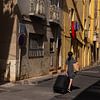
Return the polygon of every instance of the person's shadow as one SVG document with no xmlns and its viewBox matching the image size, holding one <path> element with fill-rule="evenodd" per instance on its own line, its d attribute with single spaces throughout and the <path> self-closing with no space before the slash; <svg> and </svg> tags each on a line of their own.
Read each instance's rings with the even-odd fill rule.
<svg viewBox="0 0 100 100">
<path fill-rule="evenodd" d="M 71 89 L 71 91 L 78 89 L 80 89 L 80 87 L 76 86 L 72 86 Z"/>
<path fill-rule="evenodd" d="M 55 96 L 49 100 L 66 100 L 70 98 L 71 99 L 73 97 L 71 97 L 69 92 L 63 94 L 59 93 L 55 93 Z M 72 91 L 79 89 L 80 89 L 80 87 L 74 86 L 72 86 L 71 88 L 71 92 Z"/>
<path fill-rule="evenodd" d="M 65 100 L 70 98 L 72 98 L 68 96 L 67 98 L 66 94 L 67 96 L 69 92 L 65 92 L 67 93 L 55 93 L 55 96 L 49 100 Z M 71 89 L 71 91 L 73 91 L 81 88 L 77 86 L 72 86 Z"/>
</svg>

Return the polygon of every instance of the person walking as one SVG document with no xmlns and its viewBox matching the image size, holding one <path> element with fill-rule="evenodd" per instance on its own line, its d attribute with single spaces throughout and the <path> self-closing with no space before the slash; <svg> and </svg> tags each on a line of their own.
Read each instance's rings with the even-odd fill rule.
<svg viewBox="0 0 100 100">
<path fill-rule="evenodd" d="M 66 60 L 66 64 L 65 62 L 66 66 L 66 69 L 67 75 L 69 78 L 69 82 L 67 91 L 70 92 L 71 92 L 71 88 L 73 80 L 76 74 L 74 71 L 73 65 L 77 62 L 76 61 L 73 57 L 73 53 L 72 52 L 68 52 L 68 58 Z"/>
</svg>

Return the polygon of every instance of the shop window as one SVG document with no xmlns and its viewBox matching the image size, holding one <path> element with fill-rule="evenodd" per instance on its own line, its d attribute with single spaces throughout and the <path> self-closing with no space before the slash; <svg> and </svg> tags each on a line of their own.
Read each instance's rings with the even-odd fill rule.
<svg viewBox="0 0 100 100">
<path fill-rule="evenodd" d="M 29 34 L 29 49 L 28 54 L 29 58 L 39 57 L 43 57 L 44 55 L 44 50 L 43 39 L 43 35 L 36 34 L 30 33 Z"/>
</svg>

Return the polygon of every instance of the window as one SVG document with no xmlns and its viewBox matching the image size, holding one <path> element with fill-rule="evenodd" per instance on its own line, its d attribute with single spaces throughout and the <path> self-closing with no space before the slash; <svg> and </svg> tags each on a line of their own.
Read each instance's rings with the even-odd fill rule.
<svg viewBox="0 0 100 100">
<path fill-rule="evenodd" d="M 74 9 L 72 7 L 71 9 L 71 21 L 74 21 L 75 13 Z"/>
<path fill-rule="evenodd" d="M 19 23 L 19 33 L 26 33 L 26 27 L 24 23 Z"/>
<path fill-rule="evenodd" d="M 54 53 L 54 38 L 50 38 L 50 53 Z"/>
<path fill-rule="evenodd" d="M 29 58 L 30 58 L 34 57 L 32 58 L 37 57 L 43 57 L 44 55 L 44 50 L 43 39 L 43 35 L 36 34 L 30 33 L 29 34 L 29 51 L 28 52 Z"/>
<path fill-rule="evenodd" d="M 69 19 L 71 19 L 71 21 L 74 21 L 75 17 L 75 12 L 73 8 L 70 8 L 69 11 Z"/>
<path fill-rule="evenodd" d="M 91 0 L 89 0 L 89 16 L 91 19 Z"/>
<path fill-rule="evenodd" d="M 88 30 L 89 28 L 88 34 L 88 38 L 90 38 L 90 33 L 91 33 L 90 29 L 90 25 L 89 23 L 89 26 Z"/>
<path fill-rule="evenodd" d="M 52 5 L 56 3 L 56 0 L 50 0 Z"/>
<path fill-rule="evenodd" d="M 55 6 L 59 5 L 59 2 L 61 1 L 57 0 L 50 0 L 52 6 L 53 5 L 57 5 Z"/>
</svg>

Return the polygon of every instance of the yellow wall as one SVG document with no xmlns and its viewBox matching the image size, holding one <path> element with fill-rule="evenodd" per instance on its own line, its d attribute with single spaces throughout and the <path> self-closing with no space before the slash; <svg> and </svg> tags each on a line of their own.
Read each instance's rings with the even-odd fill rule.
<svg viewBox="0 0 100 100">
<path fill-rule="evenodd" d="M 89 17 L 91 17 L 90 21 L 91 19 L 90 24 L 90 33 L 91 31 L 90 36 L 90 42 L 93 43 L 93 39 L 94 29 L 94 5 L 95 1 L 93 0 L 91 0 L 91 16 Z"/>
<path fill-rule="evenodd" d="M 68 48 L 71 43 L 70 44 L 70 40 L 69 40 L 64 36 L 71 36 L 67 33 L 70 33 L 70 24 L 68 24 L 72 22 L 71 21 L 69 18 L 68 11 L 67 13 L 68 9 L 73 8 L 75 12 L 74 17 L 71 19 L 77 21 L 81 20 L 80 21 L 83 27 L 83 30 L 81 26 L 80 30 L 77 32 L 76 36 L 77 34 L 77 38 L 79 42 L 78 45 L 80 55 L 79 59 L 79 63 L 81 64 L 82 69 L 90 65 L 91 63 L 92 58 L 91 54 L 94 52 L 91 52 L 91 43 L 93 46 L 93 42 L 94 26 L 94 21 L 95 5 L 95 0 L 91 0 L 90 6 L 89 4 L 89 0 L 77 0 L 77 2 L 74 6 L 73 1 L 75 0 L 66 0 L 66 1 L 67 8 L 66 7 L 66 6 L 64 6 L 66 10 L 67 9 L 66 12 L 65 11 L 63 12 L 64 18 L 64 32 L 62 33 L 63 35 L 62 39 L 63 41 L 62 51 L 64 52 L 62 52 L 63 56 L 63 64 L 65 63 L 66 55 L 66 48 Z M 86 29 L 88 34 L 87 41 L 89 41 L 85 43 L 84 41 L 85 25 L 85 19 L 86 21 Z M 98 9 L 100 9 L 100 0 L 98 0 Z M 82 37 L 80 37 L 79 32 L 81 32 Z M 98 16 L 100 16 L 100 11 L 99 10 Z M 98 28 L 100 28 L 100 26 L 99 26 L 100 24 L 99 25 L 98 23 Z M 100 17 L 99 18 L 99 23 L 100 23 Z M 77 9 L 77 13 L 76 11 L 75 9 Z M 78 13 L 79 15 L 76 14 Z M 100 29 L 99 32 L 100 34 Z M 89 26 L 90 24 L 90 28 Z M 90 35 L 89 33 L 90 31 Z"/>
</svg>

